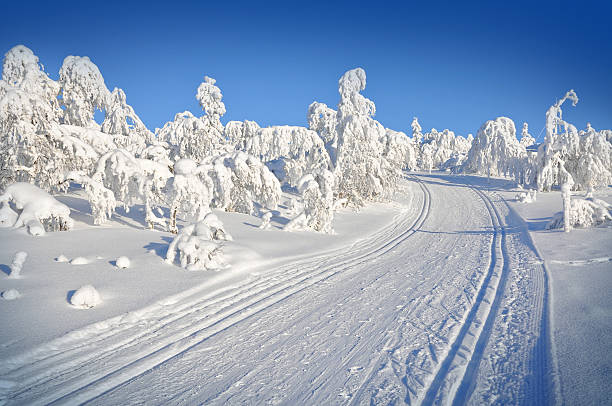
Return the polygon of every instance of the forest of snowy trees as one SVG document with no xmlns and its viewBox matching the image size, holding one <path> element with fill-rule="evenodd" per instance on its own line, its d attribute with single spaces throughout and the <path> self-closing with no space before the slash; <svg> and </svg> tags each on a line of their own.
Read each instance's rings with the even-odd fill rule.
<svg viewBox="0 0 612 406">
<path fill-rule="evenodd" d="M 537 146 L 526 123 L 522 125 L 521 139 L 517 139 L 515 122 L 503 116 L 486 121 L 474 136 L 461 137 L 448 130 L 423 132 L 417 118 L 411 121 L 412 136 L 387 128 L 375 119 L 376 105 L 360 93 L 366 88 L 366 73 L 361 67 L 344 73 L 338 82 L 339 100 L 336 110 L 315 100 L 307 110 L 308 128 L 293 126 L 261 127 L 254 121 L 221 123 L 226 110 L 222 93 L 215 80 L 206 76 L 195 92 L 203 113 L 181 112 L 161 128 L 150 131 L 134 111 L 122 89 L 109 90 L 98 67 L 87 57 L 66 56 L 56 81 L 50 78 L 33 52 L 21 44 L 5 53 L 0 87 L 0 225 L 32 224 L 32 231 L 70 229 L 69 217 L 60 203 L 48 202 L 46 209 L 22 219 L 31 193 L 25 184 L 33 185 L 51 194 L 67 190 L 72 185 L 86 190 L 95 224 L 107 222 L 118 205 L 128 210 L 136 204 L 144 204 L 147 226 L 178 234 L 169 251 L 168 261 L 174 261 L 178 250 L 180 265 L 196 269 L 218 267 L 221 262 L 216 241 L 230 238 L 210 209 L 218 209 L 256 215 L 268 220 L 280 199 L 283 187 L 300 195 L 296 215 L 287 225 L 287 230 L 306 229 L 327 233 L 333 232 L 334 210 L 343 205 L 362 206 L 369 201 L 385 199 L 405 170 L 440 170 L 511 178 L 524 187 L 545 191 L 568 184 L 571 189 L 589 191 L 612 183 L 612 130 L 580 129 L 563 120 L 561 108 L 567 100 L 575 105 L 579 99 L 572 89 L 546 111 L 545 141 Z M 93 117 L 97 110 L 104 112 L 104 120 L 98 124 Z"/>
</svg>

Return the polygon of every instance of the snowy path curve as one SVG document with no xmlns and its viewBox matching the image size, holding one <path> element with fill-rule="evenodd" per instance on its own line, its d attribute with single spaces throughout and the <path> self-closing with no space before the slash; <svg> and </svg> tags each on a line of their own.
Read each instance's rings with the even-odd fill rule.
<svg viewBox="0 0 612 406">
<path fill-rule="evenodd" d="M 508 241 L 507 207 L 472 185 L 463 184 L 450 177 L 421 175 L 410 180 L 419 186 L 411 208 L 398 215 L 393 223 L 348 247 L 281 265 L 204 296 L 196 294 L 176 302 L 169 302 L 86 328 L 8 361 L 0 369 L 0 379 L 16 383 L 7 394 L 8 404 L 78 404 L 184 403 L 385 404 L 391 403 L 458 404 L 477 402 L 499 391 L 497 398 L 533 399 L 529 378 L 544 363 L 537 357 L 544 353 L 536 340 L 522 344 L 515 356 L 499 348 L 510 348 L 524 337 L 540 336 L 544 287 L 536 290 L 533 275 L 516 279 L 511 254 L 538 268 L 529 247 L 518 238 L 509 254 Z M 516 286 L 524 288 L 520 292 L 535 293 L 529 305 L 541 308 L 521 313 L 521 302 L 514 300 Z M 519 315 L 511 327 L 520 329 L 520 336 L 507 338 L 504 317 Z M 490 377 L 487 367 L 497 368 Z"/>
</svg>

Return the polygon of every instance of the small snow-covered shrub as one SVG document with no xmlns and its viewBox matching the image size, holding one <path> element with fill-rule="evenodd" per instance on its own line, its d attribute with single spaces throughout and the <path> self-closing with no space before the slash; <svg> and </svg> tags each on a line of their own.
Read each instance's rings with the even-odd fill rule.
<svg viewBox="0 0 612 406">
<path fill-rule="evenodd" d="M 535 190 L 529 190 L 529 191 L 518 193 L 516 196 L 516 200 L 522 203 L 531 203 L 536 201 L 537 191 Z"/>
<path fill-rule="evenodd" d="M 120 257 L 116 259 L 115 264 L 116 262 L 116 267 L 122 269 L 126 269 L 130 267 L 131 263 L 129 258 L 125 256 L 120 256 Z"/>
<path fill-rule="evenodd" d="M 316 231 L 327 233 L 332 233 L 332 228 L 334 211 L 333 186 L 334 179 L 333 174 L 329 171 L 325 170 L 318 173 L 306 175 L 299 181 L 299 190 L 302 196 L 304 211 L 285 226 L 285 230 L 289 231 L 299 229 L 310 228 Z"/>
<path fill-rule="evenodd" d="M 75 291 L 70 298 L 70 303 L 77 308 L 86 309 L 92 308 L 98 305 L 102 302 L 101 297 L 97 290 L 91 285 L 84 285 Z"/>
<path fill-rule="evenodd" d="M 231 236 L 224 230 L 222 222 L 212 213 L 209 213 L 200 221 L 183 228 L 170 244 L 166 256 L 166 262 L 172 264 L 175 260 L 178 252 L 180 266 L 190 271 L 195 270 L 217 269 L 225 266 L 222 250 L 222 247 L 218 241 L 226 241 L 231 240 Z"/>
<path fill-rule="evenodd" d="M 18 227 L 27 226 L 31 235 L 42 235 L 47 231 L 62 231 L 69 230 L 73 225 L 73 221 L 70 217 L 70 209 L 43 190 L 33 185 L 26 183 L 18 182 L 7 187 L 4 194 L 0 195 L 0 204 L 8 207 L 9 202 L 13 203 L 18 210 L 22 210 L 14 224 L 14 227 Z"/>
<path fill-rule="evenodd" d="M 261 223 L 259 226 L 260 229 L 269 229 L 270 227 L 270 221 L 272 217 L 272 212 L 265 212 L 261 217 Z"/>
<path fill-rule="evenodd" d="M 590 199 L 572 199 L 569 209 L 570 226 L 586 228 L 595 226 L 603 223 L 607 221 L 612 220 L 611 205 L 601 200 L 589 198 Z M 564 228 L 564 211 L 555 214 L 546 227 L 548 229 Z"/>
<path fill-rule="evenodd" d="M 24 263 L 27 257 L 27 253 L 22 251 L 17 253 L 16 253 L 12 263 L 10 267 L 11 271 L 9 277 L 15 279 L 19 279 L 21 276 L 21 271 Z"/>
<path fill-rule="evenodd" d="M 5 300 L 13 300 L 17 299 L 21 297 L 21 295 L 19 291 L 15 289 L 10 289 L 3 292 L 2 293 L 2 298 Z"/>
</svg>

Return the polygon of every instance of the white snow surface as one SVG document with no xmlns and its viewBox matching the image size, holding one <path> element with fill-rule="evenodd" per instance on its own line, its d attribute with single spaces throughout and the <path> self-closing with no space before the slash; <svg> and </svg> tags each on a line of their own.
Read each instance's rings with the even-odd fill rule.
<svg viewBox="0 0 612 406">
<path fill-rule="evenodd" d="M 564 232 L 545 230 L 545 224 L 561 206 L 559 192 L 541 193 L 530 205 L 514 201 L 518 190 L 508 181 L 435 173 L 412 175 L 398 183 L 397 193 L 390 202 L 369 203 L 359 212 L 341 208 L 334 217 L 334 234 L 280 231 L 293 215 L 288 212 L 292 195 L 285 193 L 266 230 L 259 230 L 260 220 L 250 215 L 214 211 L 234 240 L 224 242 L 224 252 L 231 267 L 217 272 L 186 272 L 163 261 L 171 234 L 144 229 L 144 207 L 118 212 L 109 223 L 94 228 L 82 191 L 57 197 L 72 209 L 76 227 L 69 233 L 51 233 L 41 243 L 23 230 L 0 229 L 0 263 L 9 263 L 17 250 L 28 250 L 27 279 L 0 278 L 0 292 L 14 287 L 24 294 L 20 300 L 3 302 L 3 322 L 12 327 L 0 330 L 0 400 L 10 404 L 84 403 L 101 404 L 267 404 L 604 404 L 608 401 L 610 314 L 610 226 Z M 105 302 L 85 312 L 70 307 L 74 286 L 95 285 Z M 123 254 L 140 265 L 127 272 L 112 272 L 114 259 Z M 87 267 L 74 267 L 54 260 L 60 253 L 68 258 L 83 257 L 91 260 Z M 612 195 L 608 189 L 595 197 L 609 202 Z"/>
</svg>

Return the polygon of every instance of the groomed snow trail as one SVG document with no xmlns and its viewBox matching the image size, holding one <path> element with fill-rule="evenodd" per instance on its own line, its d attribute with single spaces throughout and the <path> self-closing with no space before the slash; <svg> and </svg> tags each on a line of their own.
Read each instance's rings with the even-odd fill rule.
<svg viewBox="0 0 612 406">
<path fill-rule="evenodd" d="M 411 207 L 402 212 L 390 225 L 348 247 L 274 267 L 206 295 L 196 294 L 152 309 L 93 326 L 14 358 L 0 366 L 0 379 L 10 387 L 6 395 L 9 404 L 137 404 L 277 404 L 390 404 L 539 403 L 549 401 L 552 391 L 546 373 L 549 369 L 546 305 L 547 301 L 545 273 L 540 261 L 525 236 L 526 228 L 497 195 L 466 183 L 468 178 L 419 174 L 406 181 L 418 185 Z"/>
</svg>

